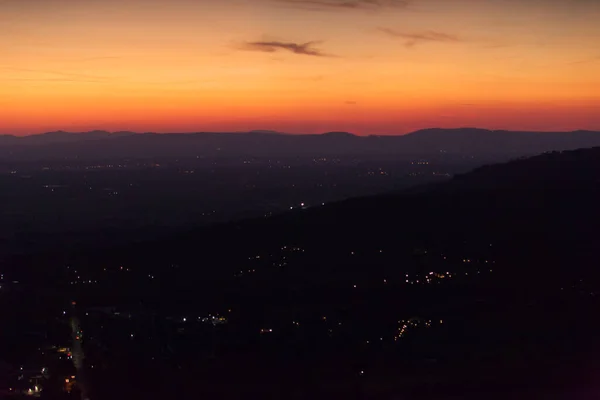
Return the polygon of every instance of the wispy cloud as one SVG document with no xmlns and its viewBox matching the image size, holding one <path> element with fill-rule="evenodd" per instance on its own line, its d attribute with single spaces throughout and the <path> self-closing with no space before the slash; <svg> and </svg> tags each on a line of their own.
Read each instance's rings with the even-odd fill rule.
<svg viewBox="0 0 600 400">
<path fill-rule="evenodd" d="M 104 83 L 105 81 L 100 80 L 84 79 L 80 79 L 58 78 L 42 78 L 38 79 L 34 78 L 0 78 L 0 81 L 17 82 L 56 82 L 79 83 L 83 83 L 81 82 L 90 83 Z"/>
<path fill-rule="evenodd" d="M 48 70 L 38 69 L 21 68 L 13 67 L 0 67 L 0 69 L 5 70 L 19 72 L 42 74 L 52 75 L 57 76 L 74 79 L 79 79 L 99 81 L 105 81 L 113 78 L 108 77 L 84 74 L 68 72 Z"/>
<path fill-rule="evenodd" d="M 308 10 L 321 11 L 344 10 L 377 10 L 387 8 L 405 8 L 411 4 L 412 0 L 273 0 L 279 3 L 294 7 Z"/>
<path fill-rule="evenodd" d="M 321 42 L 314 41 L 303 43 L 299 43 L 275 41 L 257 41 L 255 42 L 245 42 L 240 48 L 243 50 L 256 51 L 270 53 L 274 53 L 280 51 L 287 51 L 296 54 L 301 55 L 321 57 L 335 57 L 335 56 L 324 52 L 314 46 Z"/>
<path fill-rule="evenodd" d="M 90 83 L 115 84 L 124 84 L 128 83 L 133 84 L 164 86 L 186 86 L 200 84 L 211 84 L 217 82 L 211 79 L 197 80 L 162 80 L 153 81 L 137 80 L 136 77 L 118 77 L 100 76 L 76 73 L 50 70 L 23 68 L 4 66 L 0 66 L 0 70 L 26 73 L 19 76 L 2 76 L 0 73 L 0 82 L 37 82 Z"/>
<path fill-rule="evenodd" d="M 436 31 L 412 32 L 403 32 L 388 28 L 379 28 L 379 31 L 389 36 L 404 40 L 407 47 L 412 47 L 419 44 L 435 42 L 446 43 L 454 43 L 461 42 L 464 40 L 455 35 Z"/>
<path fill-rule="evenodd" d="M 79 58 L 81 59 L 70 60 L 73 62 L 92 62 L 110 60 L 116 60 L 123 59 L 123 57 L 119 56 L 97 56 L 99 57 Z"/>
<path fill-rule="evenodd" d="M 314 75 L 312 76 L 296 76 L 288 77 L 287 80 L 294 81 L 308 81 L 313 82 L 324 81 L 327 77 L 323 75 Z"/>
<path fill-rule="evenodd" d="M 598 57 L 594 57 L 586 59 L 579 60 L 568 63 L 568 65 L 575 65 L 588 64 L 593 63 L 600 62 L 600 56 L 596 56 Z"/>
</svg>

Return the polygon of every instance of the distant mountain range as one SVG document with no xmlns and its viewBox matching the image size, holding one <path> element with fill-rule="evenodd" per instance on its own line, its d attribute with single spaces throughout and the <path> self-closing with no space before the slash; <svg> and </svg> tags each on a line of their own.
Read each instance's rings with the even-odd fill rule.
<svg viewBox="0 0 600 400">
<path fill-rule="evenodd" d="M 76 132 L 56 131 L 24 136 L 4 135 L 0 135 L 0 145 L 27 144 L 27 145 L 72 142 L 78 142 L 92 140 L 97 140 L 136 135 L 138 133 L 132 132 L 111 132 L 96 130 L 95 131 L 81 132 Z"/>
<path fill-rule="evenodd" d="M 21 137 L 9 135 L 0 136 L 0 157 L 17 160 L 21 159 L 66 158 L 70 157 L 89 158 L 133 157 L 138 158 L 168 157 L 225 156 L 250 156 L 261 157 L 292 156 L 324 156 L 347 155 L 370 156 L 399 156 L 424 157 L 443 154 L 471 157 L 489 158 L 494 160 L 538 154 L 549 151 L 559 151 L 600 146 L 600 132 L 590 131 L 556 132 L 537 132 L 497 131 L 473 128 L 445 129 L 436 128 L 421 130 L 400 136 L 359 136 L 346 132 L 331 132 L 320 134 L 294 135 L 262 130 L 246 132 L 218 133 L 211 132 L 158 134 L 152 133 L 118 132 L 95 131 L 78 133 L 59 131 Z"/>
</svg>

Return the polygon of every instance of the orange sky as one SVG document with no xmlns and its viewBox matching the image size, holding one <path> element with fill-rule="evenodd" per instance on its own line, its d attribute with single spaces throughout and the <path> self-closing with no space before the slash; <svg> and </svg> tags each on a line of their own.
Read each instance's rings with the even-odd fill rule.
<svg viewBox="0 0 600 400">
<path fill-rule="evenodd" d="M 24 134 L 55 130 L 209 131 L 268 129 L 299 133 L 345 130 L 361 134 L 398 134 L 425 127 L 477 126 L 482 128 L 545 130 L 600 129 L 600 1 L 592 0 L 109 0 L 0 0 L 0 133 Z"/>
</svg>

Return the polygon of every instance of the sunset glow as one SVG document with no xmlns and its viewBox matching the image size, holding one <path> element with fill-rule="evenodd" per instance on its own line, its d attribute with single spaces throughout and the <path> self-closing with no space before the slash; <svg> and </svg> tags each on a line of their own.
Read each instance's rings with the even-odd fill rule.
<svg viewBox="0 0 600 400">
<path fill-rule="evenodd" d="M 0 134 L 26 134 L 54 130 L 126 130 L 167 132 L 269 129 L 294 133 L 311 133 L 340 129 L 361 134 L 401 134 L 418 128 L 472 126 L 495 129 L 557 130 L 600 129 L 600 2 L 589 0 L 503 0 L 217 0 L 0 0 Z"/>
</svg>

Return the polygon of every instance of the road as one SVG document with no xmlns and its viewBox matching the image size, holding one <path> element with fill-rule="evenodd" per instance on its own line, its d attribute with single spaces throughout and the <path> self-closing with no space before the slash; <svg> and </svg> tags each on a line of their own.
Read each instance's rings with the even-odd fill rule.
<svg viewBox="0 0 600 400">
<path fill-rule="evenodd" d="M 75 307 L 73 307 L 73 314 L 70 319 L 72 342 L 71 350 L 73 363 L 77 372 L 77 384 L 81 392 L 81 400 L 90 400 L 88 388 L 86 382 L 86 377 L 84 363 L 84 359 L 85 357 L 82 344 L 82 334 L 79 321 L 75 314 Z"/>
</svg>

